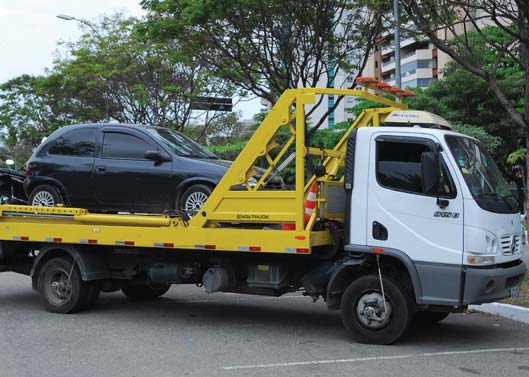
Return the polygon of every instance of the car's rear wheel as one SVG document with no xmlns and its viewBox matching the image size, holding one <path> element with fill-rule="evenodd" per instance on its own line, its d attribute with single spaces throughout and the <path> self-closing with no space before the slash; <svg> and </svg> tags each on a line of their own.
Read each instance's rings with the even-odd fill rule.
<svg viewBox="0 0 529 377">
<path fill-rule="evenodd" d="M 57 206 L 57 204 L 63 204 L 64 202 L 61 194 L 55 187 L 50 185 L 44 184 L 36 187 L 31 193 L 29 199 L 29 204 L 33 206 L 46 206 L 50 207 Z"/>
<path fill-rule="evenodd" d="M 202 207 L 205 203 L 209 197 L 212 191 L 212 187 L 202 184 L 196 184 L 187 188 L 181 196 L 179 208 L 184 211 L 188 213 L 190 216 L 194 216 Z"/>
</svg>

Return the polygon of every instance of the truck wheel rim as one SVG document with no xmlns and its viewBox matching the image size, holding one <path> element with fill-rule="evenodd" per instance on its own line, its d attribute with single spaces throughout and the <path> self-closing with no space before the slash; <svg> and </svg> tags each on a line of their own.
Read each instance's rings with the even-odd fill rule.
<svg viewBox="0 0 529 377">
<path fill-rule="evenodd" d="M 54 206 L 54 199 L 50 192 L 44 191 L 39 191 L 34 197 L 32 201 L 32 205 L 35 206 Z"/>
<path fill-rule="evenodd" d="M 355 314 L 362 325 L 367 328 L 376 330 L 385 327 L 389 323 L 392 310 L 391 304 L 386 294 L 386 312 L 384 308 L 383 298 L 381 292 L 375 291 L 365 292 L 356 302 Z"/>
<path fill-rule="evenodd" d="M 70 298 L 72 291 L 72 282 L 68 278 L 68 274 L 63 270 L 57 268 L 47 274 L 45 283 L 45 294 L 48 301 L 53 304 L 58 306 L 64 304 Z"/>
<path fill-rule="evenodd" d="M 200 210 L 208 198 L 208 197 L 209 196 L 202 192 L 197 191 L 190 194 L 187 198 L 184 205 L 186 211 L 191 214 L 193 215 Z"/>
</svg>

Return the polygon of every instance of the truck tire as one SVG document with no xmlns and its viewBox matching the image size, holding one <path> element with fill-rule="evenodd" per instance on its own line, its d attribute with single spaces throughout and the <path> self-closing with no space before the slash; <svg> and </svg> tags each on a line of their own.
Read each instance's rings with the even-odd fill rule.
<svg viewBox="0 0 529 377">
<path fill-rule="evenodd" d="M 122 292 L 129 298 L 137 300 L 142 300 L 153 299 L 161 296 L 167 292 L 171 286 L 170 284 L 151 285 L 152 284 L 142 284 L 140 285 L 135 285 L 127 286 L 122 288 Z"/>
<path fill-rule="evenodd" d="M 41 300 L 48 311 L 61 314 L 72 313 L 85 309 L 93 305 L 99 295 L 96 291 L 93 283 L 83 281 L 77 266 L 72 265 L 74 263 L 70 258 L 59 257 L 48 260 L 39 270 L 37 288 Z"/>
<path fill-rule="evenodd" d="M 209 197 L 212 191 L 212 187 L 202 184 L 196 184 L 192 185 L 185 190 L 181 196 L 179 208 L 183 211 L 187 212 L 190 216 L 194 216 L 198 212 Z"/>
<path fill-rule="evenodd" d="M 415 313 L 415 321 L 420 324 L 435 324 L 442 321 L 443 320 L 451 313 L 449 312 L 434 312 L 424 311 L 420 311 Z"/>
<path fill-rule="evenodd" d="M 39 185 L 33 189 L 28 200 L 28 204 L 34 206 L 46 206 L 53 207 L 64 203 L 63 199 L 58 189 L 51 185 L 43 184 L 44 185 Z"/>
<path fill-rule="evenodd" d="M 386 300 L 387 314 L 384 309 L 381 286 L 378 275 L 367 275 L 354 280 L 344 292 L 341 302 L 341 313 L 343 324 L 349 331 L 353 339 L 357 342 L 375 344 L 390 344 L 398 340 L 407 330 L 413 317 L 411 300 L 405 289 L 393 279 L 386 276 L 382 278 Z"/>
</svg>

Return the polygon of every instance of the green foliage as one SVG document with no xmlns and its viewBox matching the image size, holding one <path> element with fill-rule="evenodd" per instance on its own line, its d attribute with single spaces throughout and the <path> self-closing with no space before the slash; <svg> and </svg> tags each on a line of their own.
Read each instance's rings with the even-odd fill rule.
<svg viewBox="0 0 529 377">
<path fill-rule="evenodd" d="M 511 165 L 516 165 L 521 163 L 525 160 L 527 153 L 526 148 L 519 148 L 509 154 L 506 160 L 507 163 Z"/>
<path fill-rule="evenodd" d="M 410 108 L 429 111 L 438 114 L 451 122 L 478 127 L 482 129 L 481 136 L 491 141 L 489 150 L 500 161 L 505 161 L 508 150 L 513 150 L 517 148 L 523 136 L 523 132 L 514 120 L 506 114 L 504 107 L 490 87 L 488 82 L 472 74 L 454 62 L 449 62 L 442 73 L 442 77 L 437 81 L 433 81 L 427 89 L 414 89 L 415 95 L 406 100 Z M 503 57 L 497 71 L 497 80 L 503 91 L 507 95 L 509 100 L 520 105 L 518 109 L 522 111 L 520 100 L 523 96 L 523 82 L 520 78 L 522 74 L 520 66 L 511 58 Z M 481 38 L 474 32 L 468 32 L 467 36 L 472 47 L 481 53 L 481 59 L 491 65 L 497 57 L 497 53 L 486 46 Z M 493 27 L 489 27 L 482 30 L 483 33 L 491 38 L 505 38 L 504 32 Z M 496 141 L 490 140 L 485 134 L 493 136 L 498 139 Z M 480 139 L 480 135 L 475 136 Z"/>
<path fill-rule="evenodd" d="M 135 19 L 127 19 L 117 14 L 111 17 L 105 17 L 97 24 L 92 24 L 85 28 L 85 33 L 80 40 L 66 45 L 69 53 L 66 58 L 57 61 L 54 70 L 66 77 L 66 86 L 80 101 L 97 110 L 99 119 L 112 120 L 125 123 L 148 124 L 161 126 L 179 130 L 184 129 L 191 117 L 191 102 L 195 96 L 222 96 L 231 95 L 231 88 L 220 81 L 213 78 L 201 67 L 181 51 L 178 44 L 173 41 L 155 44 L 146 41 L 136 33 L 139 21 Z"/>
<path fill-rule="evenodd" d="M 360 70 L 369 51 L 371 44 L 381 31 L 381 15 L 384 11 L 378 2 L 363 0 L 353 2 L 329 0 L 302 2 L 295 0 L 205 0 L 201 1 L 187 0 L 143 0 L 142 4 L 149 12 L 148 21 L 141 30 L 147 37 L 157 41 L 177 39 L 185 52 L 212 71 L 219 77 L 229 81 L 238 87 L 274 103 L 284 90 L 298 86 L 313 87 L 323 78 L 330 84 L 338 71 L 355 72 Z"/>
</svg>

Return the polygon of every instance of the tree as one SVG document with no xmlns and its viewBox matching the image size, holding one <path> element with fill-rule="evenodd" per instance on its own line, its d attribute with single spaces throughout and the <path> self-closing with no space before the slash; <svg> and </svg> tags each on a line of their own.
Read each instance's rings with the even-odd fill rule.
<svg viewBox="0 0 529 377">
<path fill-rule="evenodd" d="M 31 153 L 32 148 L 40 143 L 43 137 L 48 135 L 62 124 L 66 124 L 75 119 L 63 98 L 55 76 L 39 76 L 21 75 L 0 85 L 0 127 L 3 131 L 1 138 L 6 147 L 7 153 L 15 160 L 17 165 L 24 163 Z"/>
<path fill-rule="evenodd" d="M 84 33 L 78 41 L 66 44 L 68 55 L 56 61 L 53 71 L 64 76 L 66 90 L 74 94 L 79 103 L 97 110 L 99 120 L 112 120 L 124 123 L 148 124 L 171 128 L 177 130 L 183 130 L 193 116 L 191 101 L 198 96 L 231 96 L 232 92 L 231 87 L 221 80 L 213 78 L 197 61 L 181 53 L 179 46 L 175 41 L 154 44 L 146 41 L 135 33 L 139 20 L 125 18 L 119 14 L 109 17 L 105 17 L 98 23 L 83 23 Z"/>
<path fill-rule="evenodd" d="M 142 5 L 150 12 L 144 30 L 148 37 L 157 40 L 171 40 L 176 37 L 185 53 L 195 58 L 219 77 L 228 80 L 242 90 L 263 98 L 273 104 L 286 89 L 298 87 L 314 87 L 323 80 L 330 86 L 340 70 L 356 75 L 363 69 L 372 46 L 382 29 L 381 16 L 383 11 L 378 2 L 326 0 L 303 2 L 296 0 L 207 0 L 201 1 L 179 0 L 143 0 Z"/>
<path fill-rule="evenodd" d="M 428 1 L 412 0 L 400 0 L 400 4 L 418 32 L 427 35 L 435 46 L 446 53 L 466 70 L 485 81 L 505 110 L 508 117 L 523 130 L 526 146 L 529 145 L 529 6 L 527 0 L 432 0 Z M 520 74 L 517 79 L 523 85 L 523 94 L 520 101 L 512 101 L 507 94 L 506 89 L 499 81 L 514 67 L 505 61 L 513 61 L 519 68 Z M 499 31 L 494 34 L 487 34 L 484 30 L 484 25 L 494 25 Z M 494 50 L 493 59 L 490 59 L 491 54 L 483 54 L 487 50 Z M 479 44 L 472 43 L 474 39 L 481 40 Z M 527 157 L 525 162 L 529 164 Z M 529 202 L 529 196 L 525 196 Z"/>
</svg>

